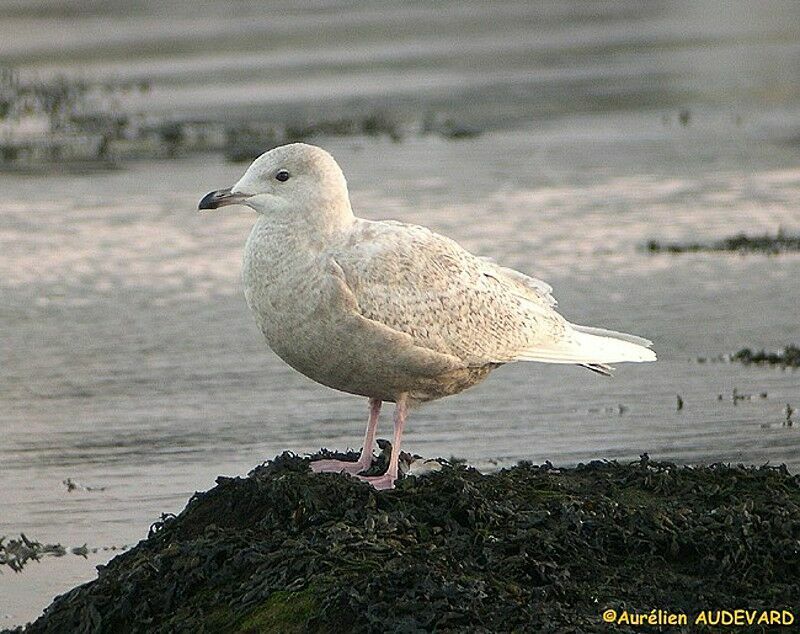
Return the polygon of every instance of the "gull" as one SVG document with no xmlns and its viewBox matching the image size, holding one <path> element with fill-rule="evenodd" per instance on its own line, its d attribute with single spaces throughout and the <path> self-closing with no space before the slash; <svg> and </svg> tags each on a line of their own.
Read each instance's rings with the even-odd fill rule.
<svg viewBox="0 0 800 634">
<path fill-rule="evenodd" d="M 549 284 L 470 253 L 452 240 L 421 226 L 392 221 L 369 221 L 353 215 L 345 176 L 332 155 L 317 146 L 295 143 L 274 148 L 257 158 L 233 187 L 210 192 L 198 203 L 201 211 L 242 203 L 258 214 L 245 246 L 242 275 L 246 301 L 270 348 L 291 367 L 320 384 L 369 399 L 369 418 L 359 461 L 317 460 L 310 465 L 315 472 L 344 472 L 364 480 L 377 489 L 392 489 L 397 479 L 401 440 L 409 407 L 458 393 L 484 380 L 492 370 L 504 364 L 521 361 L 579 365 L 602 374 L 610 374 L 609 363 L 655 361 L 649 340 L 627 334 L 571 324 L 557 312 Z M 393 443 L 387 472 L 379 477 L 358 475 L 370 466 L 382 402 L 395 402 Z"/>
</svg>

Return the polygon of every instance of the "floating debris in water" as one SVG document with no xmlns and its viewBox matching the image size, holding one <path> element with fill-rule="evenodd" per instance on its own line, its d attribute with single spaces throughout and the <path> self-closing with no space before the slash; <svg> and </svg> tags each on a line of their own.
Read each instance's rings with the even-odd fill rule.
<svg viewBox="0 0 800 634">
<path fill-rule="evenodd" d="M 681 411 L 683 409 L 684 405 L 684 401 L 680 394 L 678 394 L 677 397 L 677 411 Z"/>
<path fill-rule="evenodd" d="M 748 400 L 752 399 L 752 394 L 740 394 L 735 386 L 732 391 L 732 401 L 734 405 L 737 405 L 739 401 Z"/>
<path fill-rule="evenodd" d="M 793 345 L 787 345 L 783 351 L 775 352 L 768 352 L 762 349 L 761 351 L 755 352 L 749 348 L 742 349 L 730 356 L 733 361 L 737 361 L 747 365 L 776 365 L 784 368 L 789 367 L 795 368 L 800 366 L 800 347 Z"/>
<path fill-rule="evenodd" d="M 615 406 L 595 407 L 588 408 L 586 411 L 593 414 L 595 413 L 614 414 L 621 416 L 630 409 L 625 405 L 620 403 Z"/>
<path fill-rule="evenodd" d="M 789 403 L 786 403 L 785 414 L 784 426 L 791 427 L 793 426 L 793 421 L 792 416 L 795 411 Z"/>
<path fill-rule="evenodd" d="M 5 537 L 0 537 L 0 566 L 5 565 L 9 567 L 15 572 L 19 572 L 31 561 L 38 561 L 44 556 L 49 555 L 59 557 L 64 556 L 67 551 L 61 544 L 43 544 L 35 540 L 31 540 L 24 534 L 20 534 L 20 539 L 11 539 L 5 542 Z"/>
<path fill-rule="evenodd" d="M 344 474 L 310 474 L 307 459 L 285 454 L 254 469 L 246 478 L 221 478 L 211 491 L 195 494 L 178 517 L 165 516 L 150 537 L 101 568 L 98 578 L 57 598 L 27 632 L 96 631 L 266 631 L 287 632 L 470 631 L 478 624 L 501 624 L 504 631 L 606 631 L 600 616 L 605 608 L 651 610 L 654 598 L 672 611 L 690 613 L 716 605 L 767 605 L 776 610 L 800 605 L 800 555 L 795 540 L 800 531 L 800 479 L 783 467 L 739 467 L 717 464 L 706 467 L 681 467 L 643 457 L 630 464 L 596 460 L 567 470 L 524 463 L 486 476 L 469 467 L 445 465 L 424 478 L 404 477 L 394 491 L 378 491 Z"/>
<path fill-rule="evenodd" d="M 800 251 L 800 235 L 787 235 L 780 231 L 776 235 L 748 236 L 743 233 L 719 241 L 708 243 L 669 243 L 663 244 L 654 239 L 647 242 L 645 249 L 651 253 L 670 253 L 675 254 L 701 252 L 732 252 L 744 254 L 749 253 L 776 254 Z"/>
<path fill-rule="evenodd" d="M 128 549 L 129 545 L 99 547 L 89 548 L 87 544 L 75 547 L 67 548 L 60 544 L 43 544 L 35 540 L 29 539 L 26 535 L 21 533 L 19 539 L 11 539 L 7 541 L 5 536 L 0 537 L 0 567 L 6 565 L 16 572 L 20 572 L 31 561 L 40 561 L 44 556 L 63 557 L 68 553 L 85 558 L 91 553 L 105 552 Z"/>
<path fill-rule="evenodd" d="M 91 492 L 105 491 L 106 487 L 96 487 L 83 485 L 78 483 L 69 478 L 66 479 L 61 482 L 66 487 L 68 492 L 72 492 L 76 490 L 81 490 Z"/>
<path fill-rule="evenodd" d="M 731 395 L 731 400 L 735 406 L 740 401 L 749 400 L 753 400 L 753 395 L 745 393 L 740 393 L 736 387 L 733 387 Z M 760 399 L 764 399 L 768 398 L 768 393 L 765 391 L 757 394 Z M 717 401 L 722 401 L 724 398 L 722 394 L 717 394 Z"/>
<path fill-rule="evenodd" d="M 86 544 L 81 545 L 83 546 L 75 547 L 71 548 L 70 551 L 72 554 L 80 556 L 86 558 L 90 551 Z"/>
</svg>

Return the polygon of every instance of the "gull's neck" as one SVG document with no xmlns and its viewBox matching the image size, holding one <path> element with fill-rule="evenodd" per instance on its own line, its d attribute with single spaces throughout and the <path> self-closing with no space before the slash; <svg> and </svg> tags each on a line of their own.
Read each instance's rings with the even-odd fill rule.
<svg viewBox="0 0 800 634">
<path fill-rule="evenodd" d="M 318 200 L 306 207 L 301 206 L 279 213 L 261 212 L 252 232 L 259 236 L 259 242 L 270 244 L 270 248 L 282 252 L 293 252 L 297 255 L 307 254 L 313 255 L 324 250 L 331 244 L 339 241 L 342 237 L 350 232 L 357 220 L 353 213 L 348 197 L 338 199 Z"/>
</svg>

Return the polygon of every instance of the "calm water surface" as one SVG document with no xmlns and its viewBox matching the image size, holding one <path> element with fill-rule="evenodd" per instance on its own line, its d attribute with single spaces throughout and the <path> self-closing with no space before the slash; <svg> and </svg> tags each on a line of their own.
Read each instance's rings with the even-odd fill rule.
<svg viewBox="0 0 800 634">
<path fill-rule="evenodd" d="M 426 136 L 401 142 L 320 138 L 348 175 L 355 212 L 370 219 L 391 218 L 428 225 L 477 252 L 551 282 L 563 314 L 572 321 L 636 333 L 654 339 L 659 363 L 621 366 L 611 380 L 572 367 L 520 364 L 501 368 L 475 389 L 416 410 L 408 426 L 405 448 L 425 456 L 460 456 L 484 470 L 526 459 L 566 465 L 597 458 L 634 459 L 641 453 L 682 462 L 785 463 L 800 470 L 800 430 L 782 426 L 785 404 L 800 405 L 798 373 L 694 361 L 750 346 L 776 348 L 797 341 L 800 256 L 740 256 L 724 254 L 650 255 L 640 249 L 647 240 L 714 240 L 740 232 L 800 231 L 800 113 L 796 4 L 770 4 L 764 12 L 711 21 L 699 7 L 688 31 L 679 9 L 653 14 L 624 3 L 608 5 L 601 23 L 575 9 L 565 17 L 552 4 L 550 20 L 512 2 L 489 23 L 463 9 L 448 40 L 433 32 L 386 29 L 407 19 L 427 25 L 426 8 L 360 14 L 364 29 L 349 48 L 332 36 L 347 31 L 340 11 L 327 39 L 288 44 L 288 36 L 324 16 L 325 10 L 292 13 L 269 24 L 249 21 L 251 38 L 233 45 L 234 17 L 222 20 L 216 47 L 199 49 L 187 33 L 208 23 L 175 20 L 180 49 L 164 54 L 152 14 L 140 7 L 88 45 L 79 36 L 103 15 L 75 19 L 55 40 L 36 36 L 37 27 L 55 33 L 56 18 L 19 13 L 12 18 L 31 32 L 0 44 L 0 58 L 15 59 L 30 70 L 154 75 L 153 107 L 195 108 L 207 63 L 211 109 L 228 73 L 230 107 L 280 107 L 282 93 L 313 104 L 321 93 L 343 103 L 357 92 L 448 102 L 457 113 L 471 110 L 437 79 L 444 76 L 479 114 L 511 126 L 457 143 Z M 242 207 L 202 215 L 194 210 L 204 192 L 234 183 L 244 168 L 211 156 L 134 164 L 122 171 L 81 176 L 0 176 L 0 431 L 0 534 L 99 548 L 136 543 L 162 512 L 179 512 L 192 492 L 211 487 L 217 474 L 238 475 L 287 448 L 298 452 L 359 446 L 366 418 L 366 401 L 318 386 L 287 367 L 266 348 L 246 308 L 239 279 L 241 252 L 254 215 Z M 74 555 L 30 565 L 22 574 L 0 573 L 0 625 L 11 626 L 35 617 L 54 595 L 88 579 L 114 553 L 103 550 L 85 560 Z M 308 94 L 297 97 L 286 69 L 301 76 Z M 65 477 L 102 491 L 66 491 Z M 679 125 L 675 103 L 692 111 L 689 126 Z M 277 29 L 267 56 L 257 36 Z M 359 77 L 331 89 L 331 73 Z M 733 405 L 732 389 L 755 397 Z M 138 61 L 113 60 L 132 47 Z M 69 52 L 55 65 L 52 47 Z M 676 412 L 677 393 L 686 405 Z"/>
</svg>

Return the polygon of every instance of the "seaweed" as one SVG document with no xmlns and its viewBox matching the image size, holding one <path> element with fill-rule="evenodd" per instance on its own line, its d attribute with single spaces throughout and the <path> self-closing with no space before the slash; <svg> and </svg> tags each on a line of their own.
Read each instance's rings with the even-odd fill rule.
<svg viewBox="0 0 800 634">
<path fill-rule="evenodd" d="M 569 469 L 526 463 L 486 475 L 466 466 L 449 464 L 425 477 L 403 477 L 394 491 L 379 491 L 345 475 L 310 473 L 307 459 L 287 453 L 257 467 L 246 477 L 220 477 L 212 490 L 194 495 L 179 516 L 163 516 L 146 539 L 102 568 L 97 579 L 58 597 L 26 632 L 263 632 L 372 632 L 609 631 L 601 616 L 604 609 L 695 611 L 746 606 L 755 609 L 791 609 L 800 603 L 800 548 L 800 479 L 782 466 L 743 467 L 718 464 L 695 468 L 650 460 L 646 454 L 632 464 L 598 460 Z M 645 626 L 615 631 L 653 631 Z"/>
<path fill-rule="evenodd" d="M 431 112 L 414 114 L 399 108 L 364 108 L 354 104 L 337 108 L 321 116 L 281 113 L 277 111 L 257 112 L 245 118 L 231 120 L 219 115 L 199 120 L 179 115 L 133 115 L 123 107 L 131 92 L 147 93 L 151 88 L 148 82 L 129 83 L 117 81 L 94 82 L 61 76 L 49 80 L 23 79 L 15 69 L 0 67 L 0 131 L 4 132 L 0 148 L 0 171 L 109 169 L 119 167 L 125 160 L 149 158 L 172 159 L 200 153 L 220 152 L 231 162 L 248 162 L 277 145 L 326 137 L 386 138 L 399 143 L 411 130 L 422 134 L 435 134 L 447 140 L 469 139 L 482 134 L 482 128 Z"/>
<path fill-rule="evenodd" d="M 421 134 L 426 135 L 435 134 L 445 139 L 452 140 L 470 139 L 480 136 L 485 131 L 481 128 L 463 121 L 459 121 L 436 112 L 432 111 L 428 111 L 422 119 Z"/>
<path fill-rule="evenodd" d="M 53 556 L 60 557 L 65 555 L 68 551 L 60 544 L 43 544 L 35 540 L 31 540 L 24 534 L 20 534 L 19 539 L 9 539 L 7 542 L 5 537 L 0 537 L 0 566 L 6 565 L 15 572 L 20 572 L 31 561 L 38 561 L 44 556 Z"/>
<path fill-rule="evenodd" d="M 395 142 L 401 141 L 403 137 L 401 125 L 395 118 L 383 112 L 374 112 L 365 115 L 289 123 L 283 126 L 269 126 L 252 122 L 228 126 L 226 133 L 226 143 L 223 151 L 227 160 L 234 162 L 249 162 L 264 152 L 277 146 L 287 143 L 311 141 L 314 137 L 325 136 L 355 136 L 378 137 L 385 136 Z"/>
<path fill-rule="evenodd" d="M 731 360 L 740 362 L 746 365 L 766 365 L 795 368 L 800 367 L 800 347 L 793 345 L 788 345 L 782 351 L 774 352 L 768 352 L 763 349 L 757 352 L 748 348 L 744 348 L 731 355 Z"/>
<path fill-rule="evenodd" d="M 800 235 L 788 235 L 780 231 L 775 235 L 749 236 L 743 233 L 717 241 L 709 243 L 662 243 L 654 239 L 647 242 L 644 249 L 651 253 L 666 253 L 675 254 L 705 252 L 733 252 L 742 254 L 753 253 L 758 253 L 774 255 L 783 253 L 800 251 Z"/>
<path fill-rule="evenodd" d="M 55 544 L 44 544 L 36 540 L 29 538 L 22 532 L 17 540 L 13 538 L 6 541 L 6 536 L 0 536 L 0 572 L 2 572 L 2 566 L 7 566 L 15 572 L 20 572 L 31 562 L 40 562 L 45 556 L 60 557 L 70 554 L 86 558 L 90 553 L 95 554 L 101 551 L 107 552 L 128 549 L 127 545 L 115 546 L 117 545 L 90 548 L 87 543 L 78 546 L 66 547 L 59 543 Z"/>
</svg>

